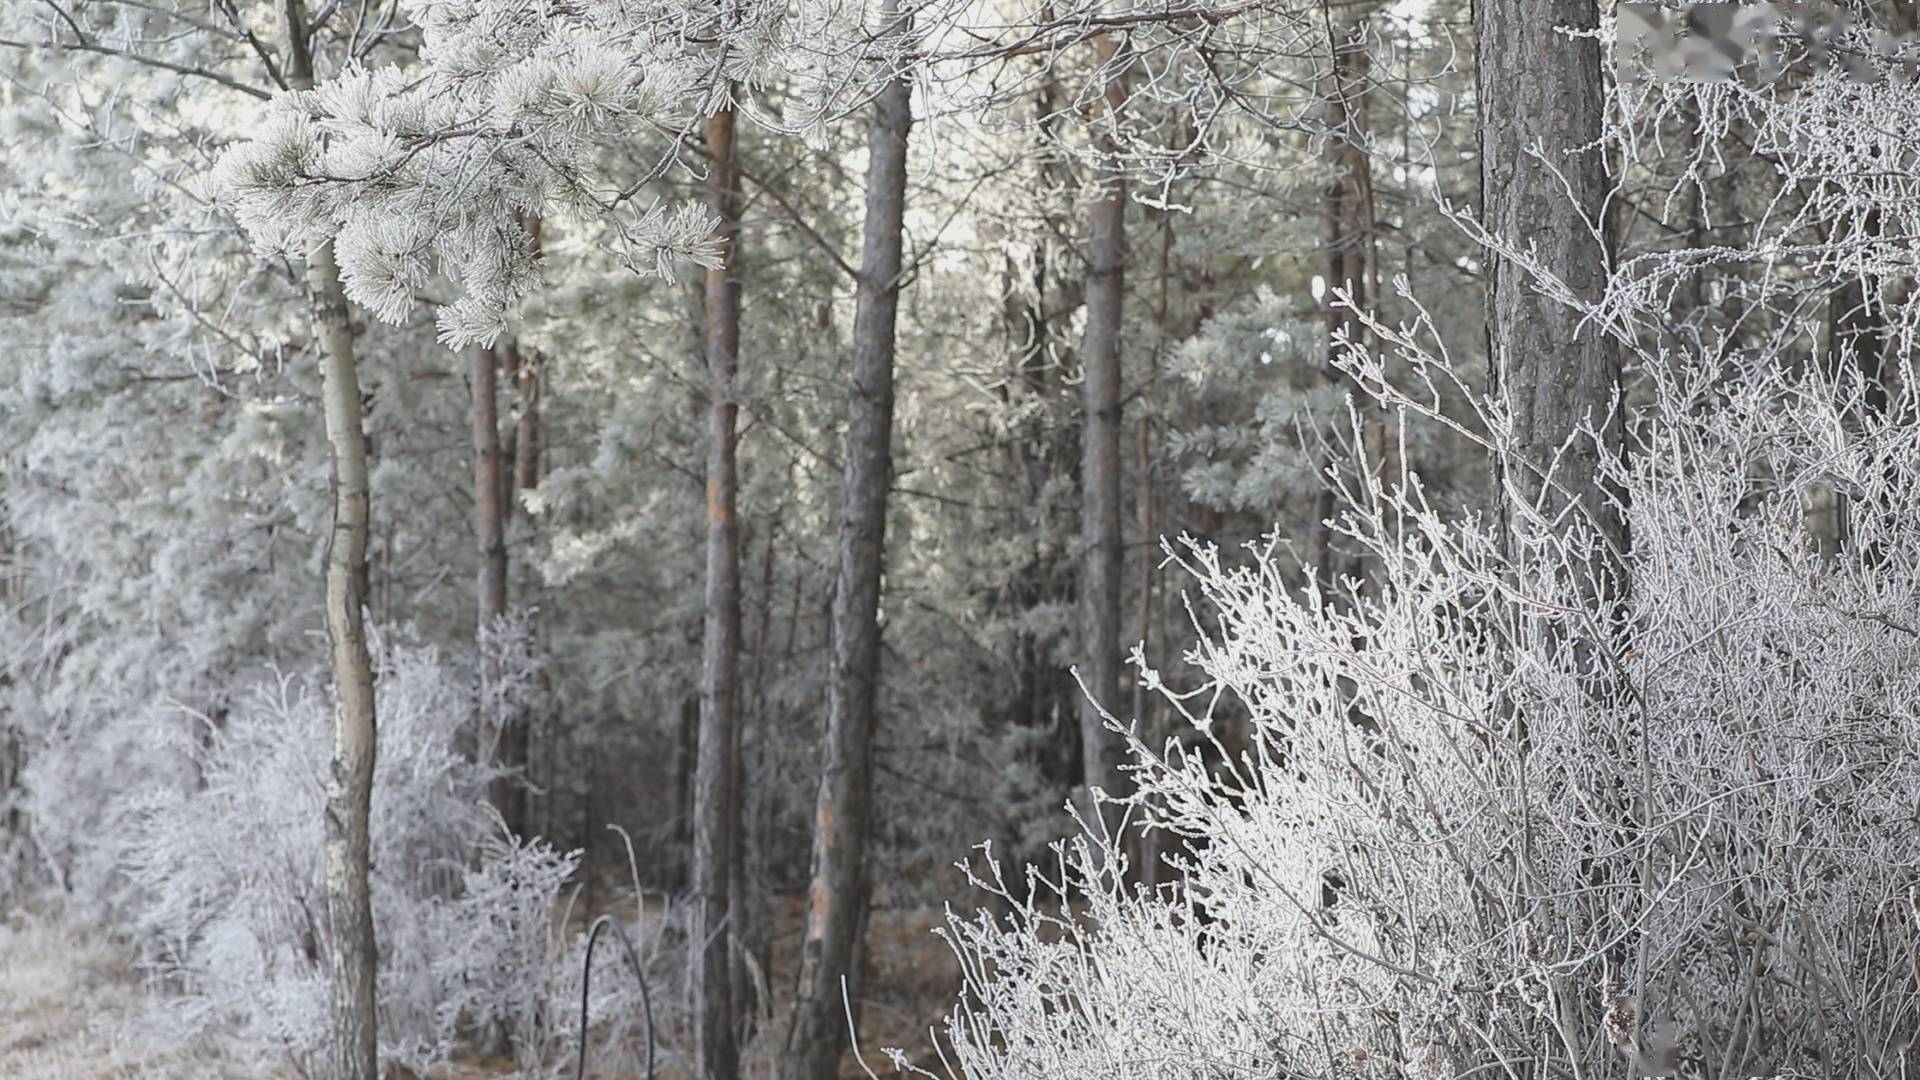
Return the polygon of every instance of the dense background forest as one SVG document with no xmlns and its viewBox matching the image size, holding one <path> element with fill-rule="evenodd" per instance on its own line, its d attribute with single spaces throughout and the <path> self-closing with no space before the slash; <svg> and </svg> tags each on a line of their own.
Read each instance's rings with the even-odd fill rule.
<svg viewBox="0 0 1920 1080">
<path fill-rule="evenodd" d="M 1920 1026 L 1920 399 L 1913 394 L 1920 158 L 1914 4 L 1615 4 L 1607 0 L 791 0 L 0 0 L 0 1076 L 310 1077 L 644 1075 L 819 1080 L 895 1067 L 969 1078 L 1909 1076 Z"/>
</svg>

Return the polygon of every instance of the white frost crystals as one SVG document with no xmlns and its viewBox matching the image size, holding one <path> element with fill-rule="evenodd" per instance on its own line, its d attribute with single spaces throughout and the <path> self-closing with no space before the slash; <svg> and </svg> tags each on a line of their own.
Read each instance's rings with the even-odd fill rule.
<svg viewBox="0 0 1920 1080">
<path fill-rule="evenodd" d="M 182 1034 L 229 1030 L 244 1044 L 308 1065 L 317 1059 L 328 1037 L 325 953 L 334 946 L 323 918 L 322 815 L 328 746 L 310 735 L 326 726 L 328 695 L 309 678 L 282 675 L 237 694 L 231 711 L 161 743 L 185 759 L 192 781 L 175 784 L 153 783 L 130 794 L 129 830 L 108 841 L 118 865 L 141 895 L 136 931 L 151 976 L 171 990 L 163 1005 Z M 373 796 L 373 903 L 380 922 L 383 1055 L 419 1071 L 446 1062 L 463 1035 L 463 1023 L 498 1021 L 530 1040 L 549 1011 L 568 999 L 564 941 L 555 935 L 550 915 L 577 863 L 578 854 L 504 837 L 485 800 L 496 770 L 473 762 L 465 749 L 475 711 L 467 672 L 429 647 L 376 641 L 382 743 Z"/>
<path fill-rule="evenodd" d="M 1833 387 L 1750 358 L 1654 372 L 1630 476 L 1634 538 L 1630 644 L 1601 660 L 1631 688 L 1618 703 L 1587 696 L 1588 661 L 1569 632 L 1593 616 L 1554 566 L 1580 558 L 1577 539 L 1514 566 L 1481 520 L 1436 513 L 1417 489 L 1359 491 L 1345 528 L 1381 570 L 1381 585 L 1353 604 L 1296 588 L 1287 568 L 1260 548 L 1237 566 L 1210 546 L 1189 543 L 1171 553 L 1200 582 L 1189 674 L 1170 698 L 1222 752 L 1135 743 L 1136 814 L 1160 831 L 1181 885 L 1149 891 L 1129 883 L 1125 856 L 1086 837 L 1063 850 L 1058 869 L 1022 885 L 990 864 L 975 874 L 1012 917 L 954 917 L 948 929 L 968 987 L 946 1030 L 955 1075 L 982 1080 L 1318 1076 L 1389 1077 L 1666 1074 L 1682 1059 L 1706 1062 L 1705 1075 L 1895 1075 L 1909 1035 L 1920 840 L 1911 801 L 1920 784 L 1920 531 L 1913 526 L 1920 417 L 1910 406 L 1870 423 L 1843 457 L 1832 455 Z M 1808 500 L 1833 482 L 1853 493 L 1862 558 L 1834 558 L 1806 542 Z"/>
<path fill-rule="evenodd" d="M 708 65 L 686 45 L 685 19 L 661 7 L 604 3 L 560 5 L 435 0 L 406 6 L 426 37 L 421 67 L 366 69 L 353 64 L 316 90 L 277 94 L 251 139 L 228 149 L 211 179 L 214 194 L 231 207 L 261 253 L 303 255 L 332 240 L 348 297 L 385 322 L 400 323 L 423 301 L 437 302 L 440 339 L 450 347 L 493 343 L 540 280 L 540 252 L 527 224 L 534 217 L 574 218 L 604 231 L 627 265 L 641 273 L 670 278 L 682 263 L 714 267 L 720 258 L 714 218 L 698 205 L 633 207 L 638 178 L 611 176 L 605 151 L 649 132 L 675 138 L 710 101 Z M 429 291 L 437 272 L 453 283 L 457 295 L 438 301 Z"/>
</svg>

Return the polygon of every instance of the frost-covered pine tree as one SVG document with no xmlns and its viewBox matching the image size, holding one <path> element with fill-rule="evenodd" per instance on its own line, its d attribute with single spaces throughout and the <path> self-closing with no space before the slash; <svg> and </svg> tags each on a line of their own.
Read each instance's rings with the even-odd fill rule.
<svg viewBox="0 0 1920 1080">
<path fill-rule="evenodd" d="M 410 312 L 437 273 L 452 281 L 458 291 L 437 309 L 441 338 L 452 347 L 492 343 L 541 278 L 533 239 L 521 223 L 527 216 L 618 225 L 606 234 L 624 263 L 641 274 L 669 277 L 680 262 L 710 267 L 717 257 L 711 215 L 692 202 L 672 207 L 646 200 L 644 180 L 677 166 L 678 145 L 694 120 L 723 104 L 728 79 L 750 69 L 779 23 L 759 7 L 759 21 L 735 21 L 721 34 L 718 12 L 661 4 L 584 4 L 547 8 L 507 3 L 432 0 L 402 7 L 423 34 L 420 60 L 413 67 L 352 67 L 312 91 L 280 94 L 267 110 L 256 136 L 224 157 L 214 182 L 263 251 L 304 251 L 333 239 L 348 297 L 382 320 L 397 322 Z M 657 170 L 621 180 L 607 168 L 606 154 L 655 136 L 663 144 Z"/>
</svg>

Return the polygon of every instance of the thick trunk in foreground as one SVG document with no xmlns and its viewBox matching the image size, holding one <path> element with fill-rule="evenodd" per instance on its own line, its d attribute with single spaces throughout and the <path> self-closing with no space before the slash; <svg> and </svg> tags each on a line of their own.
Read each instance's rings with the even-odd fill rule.
<svg viewBox="0 0 1920 1080">
<path fill-rule="evenodd" d="M 1475 7 L 1484 217 L 1489 233 L 1505 247 L 1533 250 L 1536 261 L 1583 299 L 1596 299 L 1606 282 L 1606 244 L 1586 222 L 1602 222 L 1609 183 L 1603 159 L 1588 148 L 1599 141 L 1605 101 L 1599 44 L 1592 38 L 1571 39 L 1555 27 L 1593 28 L 1598 19 L 1594 0 L 1478 0 Z M 1572 567 L 1583 593 L 1598 601 L 1615 601 L 1627 592 L 1623 555 L 1629 541 L 1623 493 L 1602 478 L 1602 463 L 1623 455 L 1624 427 L 1618 396 L 1622 371 L 1617 347 L 1573 310 L 1543 295 L 1520 266 L 1496 256 L 1490 271 L 1489 324 L 1491 371 L 1513 410 L 1513 455 L 1498 464 L 1509 548 L 1571 516 L 1589 521 L 1604 549 Z"/>
<path fill-rule="evenodd" d="M 307 257 L 307 280 L 313 332 L 322 352 L 325 425 L 332 456 L 332 528 L 326 548 L 325 605 L 333 684 L 333 747 L 326 787 L 325 872 L 331 1024 L 329 1080 L 378 1080 L 377 957 L 369 889 L 371 795 L 376 753 L 376 721 L 371 662 L 363 622 L 369 534 L 368 450 L 349 309 L 329 241 Z M 313 70 L 301 0 L 288 0 L 286 10 L 290 46 L 289 85 L 299 90 L 312 88 Z"/>
<path fill-rule="evenodd" d="M 1120 465 L 1121 421 L 1121 324 L 1123 319 L 1126 191 L 1125 176 L 1103 161 L 1099 175 L 1100 193 L 1089 214 L 1088 271 L 1085 293 L 1087 320 L 1083 343 L 1082 530 L 1084 549 L 1081 589 L 1085 699 L 1081 706 L 1083 783 L 1116 796 L 1125 794 L 1120 766 L 1126 750 L 1121 736 L 1107 730 L 1105 712 L 1121 715 L 1122 654 L 1120 641 L 1123 556 Z M 1104 35 L 1095 41 L 1101 60 L 1111 69 L 1096 124 L 1114 123 L 1113 113 L 1126 102 L 1126 81 L 1115 43 Z M 1111 134 L 1103 129 L 1096 137 L 1096 146 L 1104 159 L 1116 158 L 1119 151 Z"/>
<path fill-rule="evenodd" d="M 911 123 L 911 85 L 897 77 L 876 98 L 870 123 L 866 215 L 854 334 L 854 356 L 836 557 L 837 583 L 833 601 L 828 720 L 814 826 L 811 875 L 796 998 L 781 1070 L 782 1080 L 833 1080 L 849 1032 L 841 980 L 854 981 L 857 939 L 868 895 L 867 851 L 872 803 L 872 748 L 881 658 L 879 611 L 891 459 L 896 318 L 901 274 L 908 141 Z M 882 8 L 885 21 L 900 19 L 896 1 Z"/>
<path fill-rule="evenodd" d="M 1585 617 L 1546 626 L 1556 663 L 1564 665 L 1597 706 L 1586 733 L 1621 770 L 1613 784 L 1597 783 L 1595 813 L 1614 823 L 1609 838 L 1579 844 L 1578 871 L 1598 904 L 1635 927 L 1657 885 L 1643 864 L 1619 856 L 1648 834 L 1653 794 L 1630 771 L 1639 737 L 1624 702 L 1630 688 L 1618 674 L 1628 590 L 1626 493 L 1604 474 L 1625 452 L 1619 349 L 1577 311 L 1543 294 L 1530 272 L 1490 251 L 1489 370 L 1511 416 L 1511 446 L 1494 463 L 1503 539 L 1523 594 L 1566 592 Z M 1502 249 L 1522 251 L 1580 300 L 1598 299 L 1607 276 L 1606 201 L 1610 183 L 1598 151 L 1605 101 L 1599 44 L 1592 38 L 1571 38 L 1557 28 L 1593 28 L 1597 22 L 1596 0 L 1476 0 L 1483 224 Z M 1568 999 L 1560 1020 L 1570 1039 L 1613 1055 L 1594 1031 L 1603 1022 L 1588 1001 Z M 1624 934 L 1608 951 L 1605 962 L 1616 972 L 1645 971 L 1645 938 Z M 1521 752 L 1530 741 L 1527 710 L 1511 699 L 1502 706 Z M 1522 849 L 1515 877 L 1524 893 L 1552 888 L 1537 878 L 1531 855 Z M 1585 1064 L 1592 1076 L 1613 1068 L 1597 1061 Z M 1645 1002 L 1643 983 L 1632 1000 Z"/>
<path fill-rule="evenodd" d="M 726 263 L 706 276 L 708 395 L 708 458 L 706 468 L 706 574 L 700 716 L 695 779 L 691 985 L 698 1080 L 733 1080 L 739 1071 L 731 967 L 732 881 L 739 826 L 737 761 L 740 628 L 739 532 L 736 511 L 737 475 L 737 405 L 735 397 L 739 336 L 740 284 L 736 271 L 740 202 L 734 155 L 734 113 L 729 109 L 710 118 L 706 126 L 711 169 L 707 184 L 710 201 L 719 216 Z"/>
</svg>

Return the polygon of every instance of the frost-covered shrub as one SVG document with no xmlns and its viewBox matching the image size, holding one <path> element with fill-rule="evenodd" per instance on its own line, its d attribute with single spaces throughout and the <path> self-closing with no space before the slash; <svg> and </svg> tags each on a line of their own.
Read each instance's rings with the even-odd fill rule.
<svg viewBox="0 0 1920 1080">
<path fill-rule="evenodd" d="M 223 722 L 205 721 L 174 749 L 198 770 L 193 785 L 154 784 L 132 795 L 131 827 L 114 852 L 136 889 L 134 925 L 173 1012 L 189 1030 L 222 1030 L 301 1060 L 322 1048 L 328 1035 L 322 842 L 329 700 L 325 690 L 298 676 L 281 676 L 241 696 Z M 445 1059 L 463 1035 L 496 1025 L 523 1039 L 539 1024 L 552 911 L 576 861 L 543 844 L 504 837 L 486 799 L 493 770 L 475 763 L 470 747 L 476 711 L 468 677 L 430 648 L 386 643 L 377 656 L 380 747 L 374 784 L 371 863 L 374 912 L 380 952 L 380 1027 L 384 1057 L 417 1069 Z"/>
<path fill-rule="evenodd" d="M 1440 513 L 1417 481 L 1342 472 L 1350 546 L 1365 551 L 1368 581 L 1334 597 L 1300 582 L 1266 544 L 1239 564 L 1193 542 L 1171 553 L 1197 579 L 1195 680 L 1165 694 L 1207 740 L 1231 717 L 1251 731 L 1245 746 L 1134 745 L 1135 822 L 1166 834 L 1178 880 L 1149 892 L 1128 884 L 1124 849 L 1084 836 L 1023 886 L 990 859 L 977 876 L 1013 915 L 950 920 L 967 987 L 947 1029 L 952 1070 L 970 1080 L 1241 1077 L 1908 1076 L 1920 1061 L 1920 491 L 1920 396 L 1912 346 L 1920 315 L 1907 284 L 1915 278 L 1913 184 L 1920 153 L 1901 125 L 1917 103 L 1910 77 L 1863 85 L 1823 74 L 1789 87 L 1716 84 L 1621 88 L 1606 147 L 1622 176 L 1680 176 L 1723 230 L 1713 244 L 1622 252 L 1600 296 L 1579 296 L 1519 248 L 1497 252 L 1627 350 L 1627 460 L 1602 466 L 1631 509 L 1626 595 L 1599 599 L 1578 585 L 1599 544 L 1581 520 L 1543 521 L 1506 491 L 1511 540 L 1493 515 Z M 1387 405 L 1443 422 L 1496 458 L 1514 445 L 1505 404 L 1472 391 L 1419 307 L 1406 327 L 1371 320 L 1343 361 L 1348 374 Z M 1848 337 L 1827 302 L 1852 286 L 1874 329 Z M 1687 209 L 1679 197 L 1639 204 L 1674 227 Z M 1762 209 L 1746 219 L 1715 202 L 1730 192 Z"/>
<path fill-rule="evenodd" d="M 967 974 L 967 996 L 947 1029 L 961 1073 L 973 1078 L 1292 1076 L 1620 1075 L 1704 1068 L 1707 1075 L 1894 1076 L 1916 1064 L 1909 1046 L 1920 1017 L 1920 819 L 1920 515 L 1920 417 L 1912 398 L 1865 422 L 1830 382 L 1754 362 L 1730 370 L 1656 369 L 1624 483 L 1633 503 L 1629 630 L 1611 641 L 1590 632 L 1599 615 L 1556 568 L 1579 559 L 1582 527 L 1512 563 L 1480 519 L 1443 520 L 1414 491 L 1363 493 L 1348 526 L 1379 568 L 1379 586 L 1340 601 L 1302 590 L 1263 546 L 1237 567 L 1200 544 L 1177 552 L 1205 594 L 1200 642 L 1187 654 L 1205 685 L 1170 696 L 1202 731 L 1226 712 L 1244 713 L 1255 737 L 1229 760 L 1135 744 L 1136 815 L 1174 838 L 1179 884 L 1148 895 L 1125 885 L 1124 856 L 1089 838 L 1062 848 L 1060 865 L 1031 902 L 991 864 L 980 877 L 1016 911 L 1012 923 L 954 920 L 949 931 Z M 1808 508 L 1833 485 L 1850 493 L 1852 544 L 1836 554 L 1813 543 Z M 1621 692 L 1592 693 L 1601 673 Z M 1083 894 L 1085 914 L 1059 913 Z"/>
</svg>

